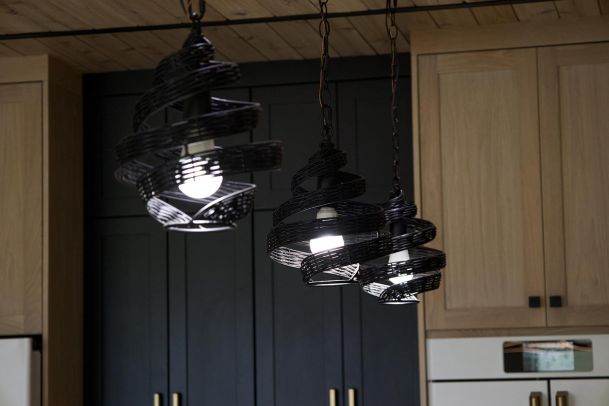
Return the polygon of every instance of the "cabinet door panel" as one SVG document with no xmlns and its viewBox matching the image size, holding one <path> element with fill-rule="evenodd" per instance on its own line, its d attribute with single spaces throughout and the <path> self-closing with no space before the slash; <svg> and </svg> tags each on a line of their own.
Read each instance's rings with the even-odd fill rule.
<svg viewBox="0 0 609 406">
<path fill-rule="evenodd" d="M 42 221 L 43 183 L 42 176 L 42 83 L 28 83 L 24 84 L 0 84 L 0 283 L 0 335 L 42 334 Z"/>
<path fill-rule="evenodd" d="M 188 378 L 187 405 L 206 405 L 247 406 L 254 404 L 254 339 L 253 316 L 253 270 L 251 217 L 240 222 L 238 230 L 215 233 L 189 234 L 185 236 L 186 280 L 185 294 L 175 291 L 170 293 L 186 299 L 187 368 Z"/>
<path fill-rule="evenodd" d="M 577 380 L 550 380 L 551 396 L 555 401 L 557 392 L 561 391 L 566 393 L 569 406 L 605 406 L 609 404 L 609 379 L 581 379 Z"/>
<path fill-rule="evenodd" d="M 257 186 L 256 195 L 256 209 L 271 209 L 277 207 L 291 197 L 290 185 L 291 179 L 295 172 L 306 164 L 309 157 L 316 151 L 321 140 L 320 135 L 320 111 L 317 99 L 317 84 L 303 84 L 299 85 L 265 87 L 253 89 L 252 100 L 261 103 L 263 111 L 259 125 L 254 131 L 254 141 L 282 140 L 284 149 L 282 168 L 278 171 L 259 172 L 254 174 L 254 180 Z"/>
<path fill-rule="evenodd" d="M 420 84 L 421 214 L 438 226 L 438 237 L 432 245 L 443 248 L 447 252 L 448 265 L 444 273 L 442 287 L 428 295 L 427 320 L 429 329 L 524 327 L 543 326 L 546 322 L 543 308 L 528 308 L 528 296 L 544 296 L 544 284 L 540 167 L 537 103 L 536 58 L 535 50 L 509 50 L 419 57 Z"/>
<path fill-rule="evenodd" d="M 97 224 L 94 256 L 96 264 L 94 285 L 90 286 L 90 293 L 99 299 L 94 308 L 90 308 L 88 313 L 90 318 L 88 322 L 90 335 L 93 340 L 88 346 L 88 351 L 96 356 L 91 358 L 95 366 L 92 370 L 98 374 L 93 391 L 89 391 L 91 403 L 106 406 L 152 405 L 154 392 L 167 396 L 167 281 L 166 234 L 162 228 L 152 220 L 147 218 L 100 220 Z"/>
<path fill-rule="evenodd" d="M 547 293 L 562 296 L 562 308 L 548 308 L 548 323 L 553 326 L 594 325 L 605 325 L 609 324 L 609 230 L 609 152 L 609 66 L 609 44 L 585 45 L 539 49 L 541 125 L 544 198 L 544 220 L 546 255 Z"/>
<path fill-rule="evenodd" d="M 392 188 L 393 172 L 393 154 L 392 127 L 390 109 L 390 83 L 388 79 L 340 83 L 338 89 L 339 147 L 347 152 L 349 158 L 347 169 L 363 176 L 366 181 L 366 193 L 364 200 L 379 203 L 387 199 Z M 412 187 L 412 142 L 410 103 L 410 87 L 408 78 L 402 78 L 398 96 L 398 111 L 401 151 L 400 174 L 404 188 L 410 198 Z"/>
<path fill-rule="evenodd" d="M 255 236 L 256 318 L 257 387 L 257 405 L 286 405 L 295 406 L 328 405 L 328 389 L 342 387 L 342 342 L 340 288 L 320 288 L 308 287 L 303 284 L 299 270 L 278 265 L 270 261 L 266 253 L 266 236 L 272 224 L 272 212 L 255 212 L 254 224 Z"/>
<path fill-rule="evenodd" d="M 385 306 L 378 304 L 376 298 L 362 292 L 358 287 L 343 287 L 343 295 L 345 374 L 345 389 L 357 388 L 357 405 L 386 405 L 419 406 L 419 385 L 417 311 L 417 306 Z M 345 395 L 345 404 L 349 404 Z"/>
<path fill-rule="evenodd" d="M 507 381 L 502 382 L 446 382 L 438 383 L 434 382 L 429 384 L 429 406 L 436 406 L 524 406 L 529 405 L 529 399 L 532 393 L 539 392 L 541 396 L 541 401 L 540 406 L 547 406 L 550 404 L 547 393 L 547 381 L 521 381 L 519 382 Z"/>
</svg>

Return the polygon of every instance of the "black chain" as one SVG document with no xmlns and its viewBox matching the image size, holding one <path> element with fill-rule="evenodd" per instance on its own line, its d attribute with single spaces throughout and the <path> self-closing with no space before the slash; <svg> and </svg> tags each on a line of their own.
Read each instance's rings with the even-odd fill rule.
<svg viewBox="0 0 609 406">
<path fill-rule="evenodd" d="M 329 61 L 329 46 L 330 24 L 327 18 L 327 6 L 328 0 L 319 0 L 320 13 L 321 19 L 319 25 L 319 32 L 322 42 L 320 64 L 320 71 L 318 97 L 319 103 L 321 110 L 321 126 L 322 146 L 330 146 L 333 133 L 332 116 L 333 114 L 331 102 L 331 93 L 327 79 L 327 69 Z"/>
<path fill-rule="evenodd" d="M 398 29 L 395 21 L 396 17 L 397 0 L 386 0 L 386 12 L 385 25 L 387 34 L 390 41 L 391 55 L 391 108 L 392 128 L 393 150 L 394 156 L 393 161 L 394 181 L 394 189 L 400 190 L 400 164 L 399 160 L 400 156 L 399 131 L 398 106 L 397 103 L 397 89 L 399 73 L 399 62 L 397 48 Z"/>
<path fill-rule="evenodd" d="M 206 4 L 205 0 L 199 0 L 199 10 L 193 10 L 192 4 L 192 0 L 180 0 L 181 6 L 188 18 L 190 18 L 193 23 L 197 23 L 201 21 L 205 13 L 206 9 Z"/>
</svg>

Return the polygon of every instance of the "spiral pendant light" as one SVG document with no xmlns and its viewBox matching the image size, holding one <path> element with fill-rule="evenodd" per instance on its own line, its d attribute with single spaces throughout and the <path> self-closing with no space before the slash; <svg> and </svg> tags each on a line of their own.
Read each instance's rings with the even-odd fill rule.
<svg viewBox="0 0 609 406">
<path fill-rule="evenodd" d="M 236 221 L 245 216 L 252 210 L 255 184 L 227 180 L 225 176 L 257 171 L 278 169 L 281 165 L 282 147 L 279 140 L 219 148 L 215 143 L 216 139 L 252 130 L 256 126 L 261 109 L 258 103 L 220 99 L 209 95 L 212 89 L 231 84 L 240 78 L 240 70 L 235 63 L 214 61 L 214 46 L 202 34 L 201 20 L 205 11 L 205 2 L 201 0 L 197 11 L 193 11 L 192 4 L 182 5 L 192 21 L 192 30 L 180 50 L 162 60 L 155 70 L 153 85 L 137 102 L 133 123 L 134 134 L 125 137 L 117 146 L 119 166 L 115 174 L 119 181 L 136 187 L 150 215 L 168 229 L 180 231 L 216 231 L 234 228 Z M 151 123 L 153 119 L 164 114 L 167 109 L 182 113 L 182 118 L 160 127 Z"/>
<path fill-rule="evenodd" d="M 319 150 L 309 159 L 308 163 L 293 176 L 291 186 L 292 198 L 275 210 L 273 217 L 273 227 L 267 238 L 267 251 L 271 259 L 281 264 L 301 269 L 304 283 L 314 286 L 326 286 L 358 283 L 359 264 L 376 257 L 371 241 L 375 240 L 385 221 L 381 207 L 351 200 L 365 193 L 365 181 L 361 176 L 341 171 L 347 162 L 346 153 L 335 148 L 332 142 L 332 108 L 330 104 L 330 93 L 327 76 L 330 25 L 327 19 L 327 0 L 319 0 L 321 19 L 319 28 L 322 44 L 319 93 L 318 97 L 321 110 L 321 132 L 322 140 Z"/>
<path fill-rule="evenodd" d="M 394 304 L 417 303 L 417 294 L 436 289 L 440 286 L 441 270 L 446 264 L 445 255 L 442 251 L 420 246 L 433 240 L 436 234 L 436 228 L 430 221 L 414 218 L 417 212 L 416 204 L 410 202 L 406 202 L 399 175 L 399 160 L 400 156 L 397 103 L 397 87 L 399 72 L 399 66 L 397 52 L 397 42 L 398 31 L 395 21 L 395 11 L 397 7 L 397 0 L 386 0 L 386 28 L 391 46 L 391 99 L 392 135 L 394 156 L 393 165 L 393 188 L 388 201 L 382 204 L 389 232 L 380 236 L 377 242 L 382 247 L 377 251 L 383 255 L 372 261 L 360 265 L 360 283 L 364 291 L 378 298 L 381 304 Z"/>
</svg>

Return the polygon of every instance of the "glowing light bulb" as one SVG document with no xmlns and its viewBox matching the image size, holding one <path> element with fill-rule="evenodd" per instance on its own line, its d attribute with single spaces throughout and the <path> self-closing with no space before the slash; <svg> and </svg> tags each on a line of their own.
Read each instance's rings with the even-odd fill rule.
<svg viewBox="0 0 609 406">
<path fill-rule="evenodd" d="M 396 277 L 390 278 L 389 279 L 390 282 L 394 284 L 398 284 L 407 282 L 413 279 L 415 275 L 409 274 L 406 275 L 401 275 Z"/>
<path fill-rule="evenodd" d="M 178 186 L 181 192 L 190 197 L 198 199 L 202 199 L 210 196 L 217 192 L 223 181 L 223 176 L 203 175 L 196 177 L 187 180 Z"/>
<path fill-rule="evenodd" d="M 310 248 L 312 253 L 316 253 L 344 246 L 344 240 L 342 236 L 325 236 L 323 237 L 315 238 L 310 240 Z"/>
<path fill-rule="evenodd" d="M 410 260 L 410 256 L 408 250 L 403 250 L 390 254 L 389 258 L 388 263 L 402 262 Z M 389 281 L 394 284 L 398 284 L 407 282 L 413 279 L 414 276 L 411 274 L 405 274 L 407 275 L 402 275 L 391 278 L 389 278 Z"/>
<path fill-rule="evenodd" d="M 316 253 L 344 246 L 344 239 L 342 235 L 327 235 L 317 238 L 311 239 L 309 243 L 311 252 L 315 254 Z M 330 207 L 323 207 L 319 209 L 316 215 L 316 219 L 333 218 L 338 217 L 338 214 L 334 208 Z"/>
<path fill-rule="evenodd" d="M 188 178 L 178 185 L 179 190 L 186 195 L 192 198 L 199 199 L 203 199 L 211 196 L 218 191 L 222 184 L 223 180 L 223 176 L 218 176 L 206 174 L 202 171 L 197 169 L 197 165 L 200 165 L 202 159 L 198 158 L 186 157 L 187 155 L 213 150 L 215 146 L 214 140 L 205 140 L 207 141 L 196 142 L 188 145 L 183 148 L 181 156 L 185 158 L 179 159 L 183 169 L 186 168 L 191 169 L 192 173 Z"/>
<path fill-rule="evenodd" d="M 410 258 L 408 250 L 403 250 L 390 254 L 388 261 L 388 263 L 398 262 L 402 262 L 410 260 Z"/>
</svg>

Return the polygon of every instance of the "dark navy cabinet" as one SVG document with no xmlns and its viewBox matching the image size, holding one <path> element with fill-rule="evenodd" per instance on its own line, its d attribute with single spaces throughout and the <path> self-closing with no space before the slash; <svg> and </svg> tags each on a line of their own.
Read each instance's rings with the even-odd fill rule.
<svg viewBox="0 0 609 406">
<path fill-rule="evenodd" d="M 331 388 L 337 391 L 337 406 L 348 406 L 348 389 L 354 389 L 358 406 L 414 406 L 419 404 L 416 307 L 383 307 L 355 286 L 336 288 L 315 288 L 302 285 L 300 271 L 271 263 L 266 254 L 266 235 L 271 226 L 272 210 L 290 196 L 289 184 L 292 174 L 301 167 L 319 144 L 319 108 L 317 102 L 317 61 L 244 65 L 244 87 L 224 90 L 218 95 L 259 101 L 264 109 L 259 127 L 251 134 L 241 134 L 224 141 L 231 143 L 276 139 L 284 140 L 285 157 L 282 171 L 240 176 L 241 181 L 253 179 L 257 183 L 256 209 L 232 232 L 194 234 L 166 232 L 146 215 L 144 205 L 133 190 L 114 182 L 114 144 L 130 130 L 133 104 L 149 84 L 150 72 L 133 72 L 90 76 L 86 88 L 87 223 L 86 405 L 100 406 L 152 405 L 154 393 L 162 394 L 162 406 L 170 406 L 173 393 L 180 395 L 181 406 L 327 406 Z M 384 63 L 375 58 L 337 61 L 336 80 L 331 84 L 334 94 L 336 143 L 349 153 L 349 170 L 363 173 L 369 184 L 368 201 L 379 202 L 386 198 L 390 187 L 392 158 L 389 115 L 389 85 Z M 402 164 L 402 177 L 411 193 L 409 90 L 403 86 L 400 96 L 402 142 L 406 147 Z M 173 119 L 169 111 L 160 121 Z"/>
</svg>

